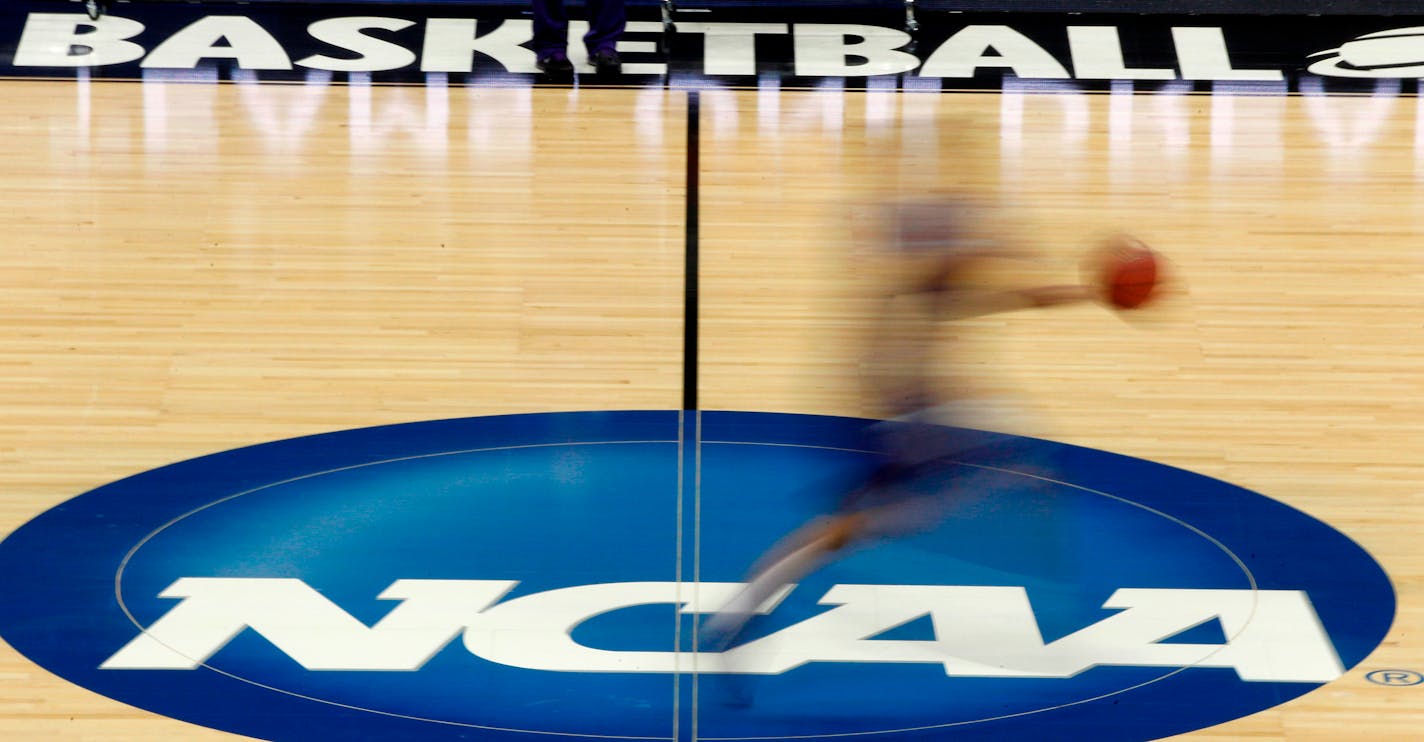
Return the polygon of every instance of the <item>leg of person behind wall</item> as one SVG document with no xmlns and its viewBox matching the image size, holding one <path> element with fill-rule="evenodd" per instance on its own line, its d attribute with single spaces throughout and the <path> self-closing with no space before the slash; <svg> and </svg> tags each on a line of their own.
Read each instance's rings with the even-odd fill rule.
<svg viewBox="0 0 1424 742">
<path fill-rule="evenodd" d="M 533 28 L 533 45 L 538 65 L 540 69 L 551 74 L 572 74 L 573 68 L 567 56 L 568 19 L 563 0 L 532 0 Z"/>
<path fill-rule="evenodd" d="M 588 0 L 589 31 L 584 38 L 590 60 L 601 73 L 615 73 L 621 71 L 621 61 L 616 50 L 617 42 L 624 32 L 626 25 L 626 10 L 624 0 Z"/>
</svg>

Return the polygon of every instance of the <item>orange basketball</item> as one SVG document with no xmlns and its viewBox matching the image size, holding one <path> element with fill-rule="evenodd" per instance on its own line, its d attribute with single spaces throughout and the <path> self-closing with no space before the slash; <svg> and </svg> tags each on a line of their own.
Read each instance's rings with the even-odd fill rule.
<svg viewBox="0 0 1424 742">
<path fill-rule="evenodd" d="M 1114 240 L 1111 248 L 1105 255 L 1101 280 L 1109 303 L 1118 309 L 1135 309 L 1148 303 L 1153 298 L 1162 279 L 1160 261 L 1156 253 L 1138 240 L 1122 237 Z"/>
</svg>

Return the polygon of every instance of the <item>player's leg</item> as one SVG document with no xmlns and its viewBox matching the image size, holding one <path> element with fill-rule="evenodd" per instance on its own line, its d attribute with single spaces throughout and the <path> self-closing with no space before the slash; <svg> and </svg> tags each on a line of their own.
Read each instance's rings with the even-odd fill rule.
<svg viewBox="0 0 1424 742">
<path fill-rule="evenodd" d="M 859 518 L 858 514 L 844 514 L 815 521 L 785 537 L 759 561 L 746 586 L 702 626 L 700 644 L 704 650 L 716 653 L 709 667 L 720 667 L 715 673 L 717 693 L 725 705 L 736 707 L 752 706 L 754 695 L 752 678 L 742 673 L 734 653 L 721 654 L 737 643 L 751 621 L 775 595 L 827 563 L 854 541 Z"/>
<path fill-rule="evenodd" d="M 745 587 L 724 606 L 704 625 L 710 646 L 724 648 L 736 641 L 750 620 L 773 595 L 819 568 L 832 558 L 835 553 L 845 548 L 854 537 L 858 515 L 850 514 L 816 520 L 786 536 L 768 551 L 753 568 Z"/>
</svg>

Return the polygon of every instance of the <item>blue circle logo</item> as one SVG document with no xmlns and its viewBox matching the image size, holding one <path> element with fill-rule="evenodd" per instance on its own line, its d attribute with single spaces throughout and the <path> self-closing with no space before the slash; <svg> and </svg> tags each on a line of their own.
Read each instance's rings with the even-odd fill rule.
<svg viewBox="0 0 1424 742">
<path fill-rule="evenodd" d="M 1016 438 L 960 465 L 968 492 L 940 523 L 854 550 L 777 594 L 733 646 L 709 649 L 698 637 L 709 616 L 738 592 L 752 562 L 782 536 L 829 507 L 836 487 L 871 464 L 872 454 L 856 449 L 865 420 L 762 413 L 609 412 L 524 415 L 428 422 L 340 432 L 248 447 L 172 465 L 101 487 L 42 514 L 0 543 L 0 636 L 33 661 L 77 685 L 169 717 L 259 738 L 530 740 L 553 737 L 663 740 L 1033 738 L 1145 739 L 1185 733 L 1276 706 L 1342 676 L 1379 645 L 1394 615 L 1394 594 L 1382 569 L 1351 539 L 1297 510 L 1230 484 L 1152 462 L 1042 440 Z"/>
</svg>

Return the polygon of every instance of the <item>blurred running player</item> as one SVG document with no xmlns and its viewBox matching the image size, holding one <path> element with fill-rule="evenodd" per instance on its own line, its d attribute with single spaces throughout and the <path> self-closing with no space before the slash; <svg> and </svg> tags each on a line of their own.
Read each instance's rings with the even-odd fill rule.
<svg viewBox="0 0 1424 742">
<path fill-rule="evenodd" d="M 863 447 L 877 454 L 875 468 L 861 481 L 849 487 L 829 514 L 813 520 L 780 540 L 752 568 L 745 588 L 705 624 L 705 648 L 722 651 L 737 643 L 751 618 L 775 595 L 848 550 L 880 540 L 933 529 L 966 502 L 985 496 L 964 464 L 987 454 L 985 448 L 1012 444 L 1013 436 L 984 435 L 983 430 L 1003 430 L 1006 410 L 946 388 L 941 375 L 944 346 L 941 330 L 945 323 L 1027 308 L 1060 306 L 1100 299 L 1101 288 L 1082 284 L 993 287 L 980 280 L 979 269 L 987 263 L 1021 258 L 984 231 L 990 223 L 966 198 L 949 196 L 936 199 L 901 200 L 885 207 L 883 240 L 896 268 L 878 300 L 864 360 L 872 399 L 886 420 L 866 428 Z"/>
</svg>

